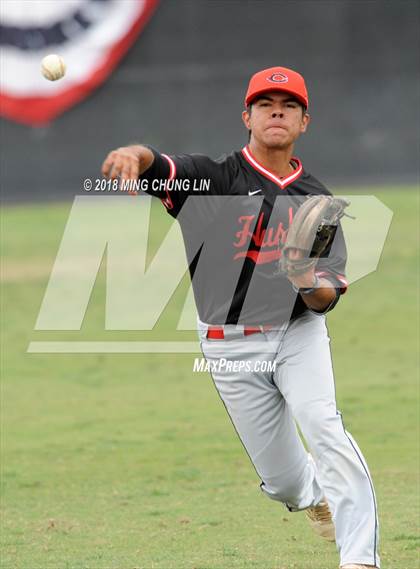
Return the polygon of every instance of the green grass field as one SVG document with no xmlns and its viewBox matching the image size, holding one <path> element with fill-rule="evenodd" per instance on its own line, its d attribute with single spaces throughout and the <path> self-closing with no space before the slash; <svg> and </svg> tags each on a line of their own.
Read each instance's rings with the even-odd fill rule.
<svg viewBox="0 0 420 569">
<path fill-rule="evenodd" d="M 337 569 L 339 560 L 334 546 L 320 541 L 311 531 L 303 514 L 289 514 L 282 506 L 265 498 L 258 488 L 259 481 L 231 425 L 208 374 L 192 374 L 192 355 L 160 354 L 27 354 L 29 340 L 75 338 L 77 333 L 33 332 L 34 325 L 71 204 L 5 207 L 2 214 L 3 263 L 2 278 L 2 569 Z M 353 285 L 329 318 L 339 405 L 348 428 L 364 451 L 376 486 L 380 512 L 383 569 L 419 569 L 418 542 L 418 371 L 417 281 L 418 205 L 415 188 L 397 188 L 385 191 L 370 190 L 395 212 L 378 271 Z M 81 334 L 83 338 L 136 338 L 136 333 L 103 333 L 103 273 L 98 281 Z M 157 226 L 169 223 L 163 211 L 157 211 Z"/>
</svg>

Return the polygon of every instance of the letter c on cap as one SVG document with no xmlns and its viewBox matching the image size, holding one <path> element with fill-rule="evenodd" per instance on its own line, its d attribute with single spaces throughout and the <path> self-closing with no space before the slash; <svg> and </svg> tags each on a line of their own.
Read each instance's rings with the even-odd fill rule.
<svg viewBox="0 0 420 569">
<path fill-rule="evenodd" d="M 285 74 L 281 73 L 275 73 L 268 77 L 267 76 L 267 80 L 276 83 L 283 83 L 288 82 L 288 78 Z"/>
</svg>

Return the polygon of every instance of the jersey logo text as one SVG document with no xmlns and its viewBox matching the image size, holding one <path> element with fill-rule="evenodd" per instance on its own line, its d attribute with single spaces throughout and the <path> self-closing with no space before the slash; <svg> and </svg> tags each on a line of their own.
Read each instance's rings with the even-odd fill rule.
<svg viewBox="0 0 420 569">
<path fill-rule="evenodd" d="M 233 256 L 234 260 L 245 257 L 252 259 L 257 264 L 266 264 L 278 260 L 282 255 L 282 246 L 286 239 L 287 230 L 281 221 L 277 227 L 263 228 L 264 217 L 264 213 L 260 213 L 256 226 L 253 233 L 250 231 L 256 216 L 254 215 L 247 215 L 239 217 L 238 221 L 242 228 L 235 234 L 237 240 L 232 244 L 237 248 L 243 248 L 243 250 L 238 252 Z M 289 207 L 289 226 L 293 219 L 293 209 Z M 255 250 L 250 250 L 249 245 L 251 241 L 256 246 Z"/>
</svg>

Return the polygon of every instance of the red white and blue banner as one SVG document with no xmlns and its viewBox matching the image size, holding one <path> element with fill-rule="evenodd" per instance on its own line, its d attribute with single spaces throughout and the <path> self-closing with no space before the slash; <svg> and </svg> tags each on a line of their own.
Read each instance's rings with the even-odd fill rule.
<svg viewBox="0 0 420 569">
<path fill-rule="evenodd" d="M 0 76 L 1 80 L 0 95 L 0 114 L 8 119 L 33 126 L 43 126 L 86 97 L 107 78 L 142 31 L 159 0 L 0 0 L 0 41 L 1 55 Z M 55 82 L 48 81 L 41 74 L 40 67 L 42 58 L 51 53 L 61 55 L 68 69 L 64 78 Z"/>
</svg>

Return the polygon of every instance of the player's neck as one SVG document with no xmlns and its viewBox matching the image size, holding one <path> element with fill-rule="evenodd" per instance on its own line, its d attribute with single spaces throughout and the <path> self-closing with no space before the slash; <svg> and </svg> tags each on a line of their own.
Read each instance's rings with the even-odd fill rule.
<svg viewBox="0 0 420 569">
<path fill-rule="evenodd" d="M 251 140 L 249 147 L 251 152 L 254 157 L 260 164 L 280 178 L 289 176 L 294 169 L 291 161 L 293 150 L 293 145 L 285 149 L 274 149 L 260 146 Z"/>
</svg>

